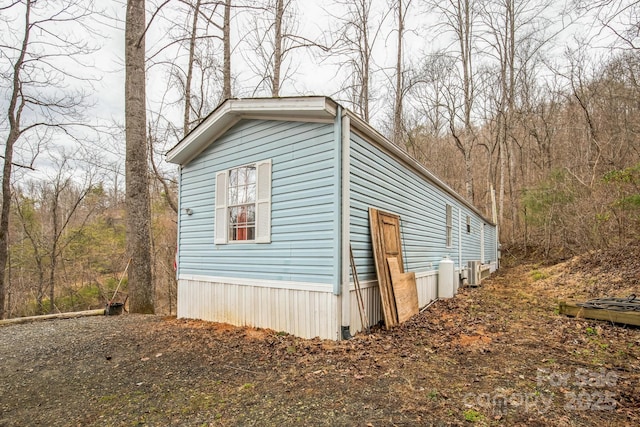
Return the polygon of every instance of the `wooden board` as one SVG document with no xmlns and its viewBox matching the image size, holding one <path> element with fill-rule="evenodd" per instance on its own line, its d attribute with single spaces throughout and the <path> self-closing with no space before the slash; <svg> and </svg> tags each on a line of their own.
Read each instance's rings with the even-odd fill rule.
<svg viewBox="0 0 640 427">
<path fill-rule="evenodd" d="M 381 298 L 386 329 L 398 324 L 397 310 L 393 290 L 387 259 L 391 257 L 396 258 L 402 272 L 403 261 L 402 259 L 400 229 L 400 217 L 397 215 L 381 211 L 374 208 L 369 208 L 369 218 L 373 252 Z"/>
<path fill-rule="evenodd" d="M 640 312 L 636 311 L 620 311 L 604 309 L 596 309 L 581 307 L 571 302 L 560 302 L 559 307 L 559 313 L 573 317 L 608 321 L 616 323 L 640 326 Z"/>
<path fill-rule="evenodd" d="M 76 312 L 69 312 L 44 315 L 33 316 L 14 318 L 0 320 L 0 326 L 25 323 L 45 320 L 58 319 L 67 319 L 90 316 L 96 316 L 105 314 L 105 309 L 94 309 L 96 310 L 91 310 Z"/>
<path fill-rule="evenodd" d="M 419 304 L 416 284 L 415 273 L 413 272 L 402 273 L 396 257 L 389 257 L 387 260 L 390 271 L 392 286 L 397 310 L 398 322 L 402 323 L 410 318 L 419 312 Z"/>
</svg>

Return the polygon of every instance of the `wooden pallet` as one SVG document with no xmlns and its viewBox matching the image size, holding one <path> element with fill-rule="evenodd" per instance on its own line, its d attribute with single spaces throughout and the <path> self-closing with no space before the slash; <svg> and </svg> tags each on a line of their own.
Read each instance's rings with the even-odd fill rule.
<svg viewBox="0 0 640 427">
<path fill-rule="evenodd" d="M 636 311 L 621 311 L 605 309 L 601 309 L 587 308 L 576 305 L 574 302 L 559 302 L 559 313 L 569 316 L 588 319 L 603 320 L 621 324 L 640 326 L 640 312 Z"/>
</svg>

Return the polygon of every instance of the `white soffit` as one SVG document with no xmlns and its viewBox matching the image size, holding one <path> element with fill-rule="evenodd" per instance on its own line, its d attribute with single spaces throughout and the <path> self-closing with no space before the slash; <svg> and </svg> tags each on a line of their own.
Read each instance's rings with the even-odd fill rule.
<svg viewBox="0 0 640 427">
<path fill-rule="evenodd" d="M 198 155 L 231 127 L 244 118 L 260 118 L 280 120 L 333 120 L 337 112 L 337 104 L 329 98 L 323 97 L 259 98 L 245 99 L 230 99 L 224 102 L 211 113 L 205 119 L 174 147 L 167 152 L 165 159 L 169 162 L 184 165 L 190 161 Z"/>
</svg>

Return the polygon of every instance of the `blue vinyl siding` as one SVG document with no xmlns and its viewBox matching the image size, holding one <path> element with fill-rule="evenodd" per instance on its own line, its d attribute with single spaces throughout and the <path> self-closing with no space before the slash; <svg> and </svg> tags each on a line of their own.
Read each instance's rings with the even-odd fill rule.
<svg viewBox="0 0 640 427">
<path fill-rule="evenodd" d="M 481 228 L 483 223 L 485 224 L 484 228 L 485 248 L 484 246 L 485 261 L 496 260 L 490 251 L 490 246 L 486 245 L 488 241 L 487 236 L 491 235 L 496 236 L 490 232 L 496 228 L 489 224 L 472 211 L 465 207 L 462 207 L 462 215 L 461 222 L 462 230 L 461 234 L 462 248 L 462 267 L 466 267 L 468 262 L 474 260 L 480 260 L 481 256 Z M 471 231 L 467 234 L 466 223 L 466 218 L 468 214 L 471 219 Z M 457 253 L 453 258 L 458 265 Z"/>
<path fill-rule="evenodd" d="M 180 204 L 182 208 L 179 221 L 180 233 L 179 262 L 180 274 L 319 283 L 331 284 L 336 282 L 334 267 L 338 261 L 334 250 L 338 243 L 338 226 L 335 220 L 336 189 L 333 167 L 336 155 L 333 124 L 255 120 L 243 120 L 230 129 L 190 163 L 184 166 L 181 172 Z M 214 244 L 215 198 L 215 172 L 266 159 L 272 159 L 271 244 L 244 243 Z M 193 210 L 191 217 L 184 214 L 186 207 Z"/>
<path fill-rule="evenodd" d="M 485 231 L 484 235 L 485 239 L 485 248 L 484 250 L 485 258 L 482 262 L 488 263 L 497 261 L 497 248 L 496 231 L 496 227 L 492 226 L 485 226 Z"/>
<path fill-rule="evenodd" d="M 368 214 L 368 208 L 372 207 L 400 215 L 405 267 L 408 271 L 422 272 L 437 269 L 441 259 L 447 254 L 458 266 L 458 249 L 461 239 L 463 267 L 468 260 L 480 259 L 480 225 L 484 220 L 456 199 L 376 146 L 367 142 L 358 134 L 352 132 L 350 149 L 350 239 L 356 260 L 359 276 L 364 280 L 374 280 L 376 276 L 371 245 Z M 446 204 L 452 205 L 452 247 L 446 247 Z M 485 225 L 485 260 L 493 257 L 488 237 L 496 235 L 489 232 L 494 226 Z M 471 233 L 466 233 L 466 215 L 471 216 Z M 462 231 L 458 233 L 460 214 Z"/>
</svg>

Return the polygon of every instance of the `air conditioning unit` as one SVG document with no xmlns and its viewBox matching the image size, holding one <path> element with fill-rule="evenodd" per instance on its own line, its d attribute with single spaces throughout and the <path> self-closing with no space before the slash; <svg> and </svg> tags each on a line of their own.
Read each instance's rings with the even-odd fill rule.
<svg viewBox="0 0 640 427">
<path fill-rule="evenodd" d="M 482 263 L 478 259 L 473 261 L 468 261 L 468 280 L 469 286 L 475 287 L 480 285 L 481 281 L 481 267 Z"/>
</svg>

